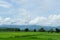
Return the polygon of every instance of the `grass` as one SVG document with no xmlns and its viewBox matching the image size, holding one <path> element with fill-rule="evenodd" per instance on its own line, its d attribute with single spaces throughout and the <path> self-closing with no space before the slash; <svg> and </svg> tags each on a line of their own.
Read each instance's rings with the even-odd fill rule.
<svg viewBox="0 0 60 40">
<path fill-rule="evenodd" d="M 0 32 L 0 40 L 60 40 L 60 33 L 53 33 L 41 32 Z"/>
</svg>

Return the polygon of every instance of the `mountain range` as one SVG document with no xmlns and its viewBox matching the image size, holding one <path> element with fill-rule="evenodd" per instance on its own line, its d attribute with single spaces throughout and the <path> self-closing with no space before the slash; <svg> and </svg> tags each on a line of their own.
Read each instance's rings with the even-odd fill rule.
<svg viewBox="0 0 60 40">
<path fill-rule="evenodd" d="M 46 30 L 50 30 L 52 27 L 55 31 L 56 28 L 60 28 L 60 26 L 55 26 L 57 27 L 53 26 L 46 26 L 34 25 L 0 25 L 0 28 L 18 28 L 22 30 L 25 30 L 23 29 L 28 28 L 30 30 L 35 30 L 33 29 L 39 30 L 40 28 L 44 28 Z"/>
</svg>

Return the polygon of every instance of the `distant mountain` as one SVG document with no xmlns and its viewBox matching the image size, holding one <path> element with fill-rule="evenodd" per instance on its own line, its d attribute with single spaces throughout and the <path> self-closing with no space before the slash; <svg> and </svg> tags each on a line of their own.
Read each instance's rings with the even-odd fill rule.
<svg viewBox="0 0 60 40">
<path fill-rule="evenodd" d="M 44 28 L 46 30 L 50 30 L 52 27 L 55 31 L 55 28 L 60 28 L 60 26 L 56 27 L 49 26 L 45 26 L 35 25 L 0 25 L 0 28 L 20 28 L 21 30 L 25 30 L 23 29 L 27 28 L 31 30 L 35 29 L 39 30 L 40 28 Z"/>
</svg>

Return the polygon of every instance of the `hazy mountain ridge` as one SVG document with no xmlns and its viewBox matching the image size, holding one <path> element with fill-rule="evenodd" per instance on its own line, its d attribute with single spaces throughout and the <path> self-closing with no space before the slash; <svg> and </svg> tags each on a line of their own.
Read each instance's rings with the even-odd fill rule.
<svg viewBox="0 0 60 40">
<path fill-rule="evenodd" d="M 0 28 L 21 28 L 19 29 L 24 30 L 26 28 L 31 29 L 29 30 L 37 29 L 37 30 L 41 28 L 44 28 L 46 30 L 50 30 L 52 27 L 55 31 L 55 28 L 60 28 L 60 26 L 55 27 L 53 26 L 46 26 L 34 25 L 0 25 Z"/>
</svg>

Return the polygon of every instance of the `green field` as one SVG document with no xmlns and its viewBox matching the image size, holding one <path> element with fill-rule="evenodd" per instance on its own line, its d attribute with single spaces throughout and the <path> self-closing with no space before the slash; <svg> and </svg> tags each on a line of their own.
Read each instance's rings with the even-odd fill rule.
<svg viewBox="0 0 60 40">
<path fill-rule="evenodd" d="M 41 32 L 0 32 L 0 40 L 60 40 L 60 33 L 53 33 Z"/>
</svg>

